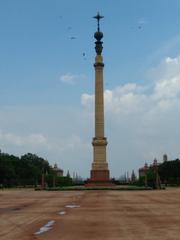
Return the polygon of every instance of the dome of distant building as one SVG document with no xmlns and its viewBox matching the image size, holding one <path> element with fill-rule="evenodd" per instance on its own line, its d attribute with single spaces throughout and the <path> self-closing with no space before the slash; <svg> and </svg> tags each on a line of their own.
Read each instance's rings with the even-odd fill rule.
<svg viewBox="0 0 180 240">
<path fill-rule="evenodd" d="M 53 169 L 53 170 L 57 177 L 58 176 L 63 176 L 63 170 L 59 168 L 58 167 L 57 163 L 55 163 Z"/>
</svg>

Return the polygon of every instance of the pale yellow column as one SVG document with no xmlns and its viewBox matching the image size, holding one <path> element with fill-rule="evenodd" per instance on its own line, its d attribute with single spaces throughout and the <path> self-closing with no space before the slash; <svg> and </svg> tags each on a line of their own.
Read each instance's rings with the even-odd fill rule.
<svg viewBox="0 0 180 240">
<path fill-rule="evenodd" d="M 103 63 L 103 59 L 101 55 L 97 55 L 95 61 L 95 112 L 95 136 L 92 143 L 94 148 L 94 160 L 92 164 L 92 170 L 108 170 L 108 165 L 106 159 L 106 149 L 107 141 L 105 137 L 104 136 L 104 97 L 103 76 L 103 69 L 104 65 Z"/>
<path fill-rule="evenodd" d="M 104 136 L 104 99 L 103 92 L 104 94 L 103 79 L 103 69 L 104 65 L 103 63 L 103 59 L 101 55 L 97 55 L 95 61 L 96 59 L 95 68 L 95 137 L 103 138 Z"/>
</svg>

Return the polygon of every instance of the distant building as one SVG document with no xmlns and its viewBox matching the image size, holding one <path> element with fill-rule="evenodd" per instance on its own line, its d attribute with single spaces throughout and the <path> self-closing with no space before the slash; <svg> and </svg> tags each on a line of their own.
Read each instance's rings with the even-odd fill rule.
<svg viewBox="0 0 180 240">
<path fill-rule="evenodd" d="M 144 179 L 144 183 L 147 188 L 148 184 L 155 189 L 160 189 L 161 187 L 161 182 L 160 177 L 158 171 L 158 166 L 163 163 L 158 163 L 157 159 L 155 158 L 153 162 L 153 163 L 148 166 L 146 162 L 144 166 L 145 167 L 140 168 L 139 171 L 139 178 L 143 177 Z M 148 174 L 149 170 L 153 170 L 153 177 L 150 177 L 149 179 Z"/>
<path fill-rule="evenodd" d="M 57 167 L 59 166 L 55 163 L 53 168 L 52 169 L 56 175 L 56 176 L 60 177 L 58 176 L 63 176 L 63 170 Z"/>
<path fill-rule="evenodd" d="M 136 180 L 136 176 L 134 170 L 132 170 L 131 177 L 131 181 L 133 184 Z"/>
<path fill-rule="evenodd" d="M 155 168 L 153 167 L 157 167 L 161 164 L 159 161 L 159 164 L 156 158 L 155 158 L 152 164 L 148 165 L 149 164 L 145 163 L 144 167 L 139 168 L 139 179 L 141 177 L 145 177 L 146 176 L 146 172 L 150 169 Z M 163 157 L 163 162 L 164 160 L 164 155 L 166 160 L 167 159 L 168 159 L 166 154 L 164 154 Z"/>
<path fill-rule="evenodd" d="M 139 168 L 139 179 L 141 177 L 145 177 L 146 175 L 146 173 L 149 168 L 148 164 L 146 162 L 144 166 L 144 167 Z"/>
<path fill-rule="evenodd" d="M 168 157 L 167 154 L 164 154 L 163 157 L 163 162 L 167 162 L 168 161 Z"/>
</svg>

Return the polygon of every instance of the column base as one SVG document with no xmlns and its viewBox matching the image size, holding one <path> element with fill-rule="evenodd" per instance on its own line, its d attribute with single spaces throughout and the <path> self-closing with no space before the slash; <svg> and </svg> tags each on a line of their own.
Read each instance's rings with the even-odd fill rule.
<svg viewBox="0 0 180 240">
<path fill-rule="evenodd" d="M 109 181 L 109 170 L 91 170 L 91 175 L 90 179 L 94 181 L 95 180 L 100 181 L 98 180 Z"/>
<path fill-rule="evenodd" d="M 114 185 L 113 181 L 109 178 L 109 170 L 91 170 L 91 178 L 89 179 L 88 180 L 85 186 L 87 187 L 100 186 L 114 186 Z"/>
</svg>

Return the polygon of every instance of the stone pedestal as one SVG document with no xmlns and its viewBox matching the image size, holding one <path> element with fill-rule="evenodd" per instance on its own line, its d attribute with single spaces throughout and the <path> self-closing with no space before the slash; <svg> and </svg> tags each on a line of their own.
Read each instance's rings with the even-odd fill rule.
<svg viewBox="0 0 180 240">
<path fill-rule="evenodd" d="M 96 181 L 109 181 L 109 170 L 91 170 L 91 180 Z"/>
<path fill-rule="evenodd" d="M 109 170 L 91 170 L 91 177 L 87 182 L 86 187 L 101 186 L 113 186 L 114 184 L 110 179 L 109 174 Z"/>
</svg>

